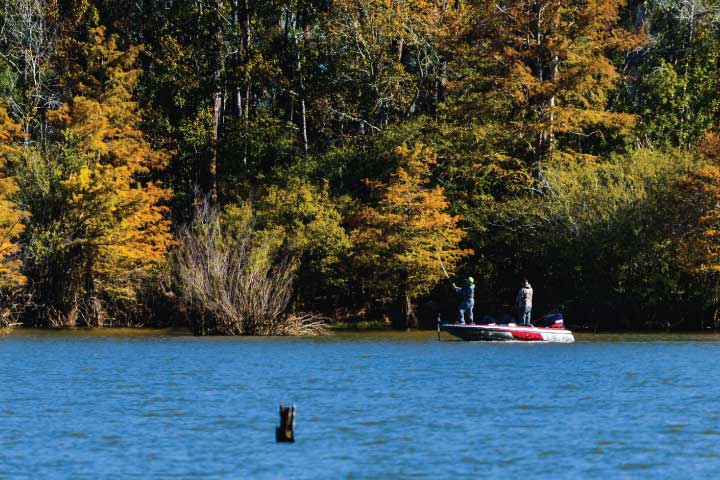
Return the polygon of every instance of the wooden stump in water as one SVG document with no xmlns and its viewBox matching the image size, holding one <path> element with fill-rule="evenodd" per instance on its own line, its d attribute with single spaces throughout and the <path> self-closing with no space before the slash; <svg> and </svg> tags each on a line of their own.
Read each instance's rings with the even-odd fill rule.
<svg viewBox="0 0 720 480">
<path fill-rule="evenodd" d="M 286 406 L 280 405 L 280 426 L 276 428 L 276 442 L 294 442 L 295 411 L 295 406 Z"/>
</svg>

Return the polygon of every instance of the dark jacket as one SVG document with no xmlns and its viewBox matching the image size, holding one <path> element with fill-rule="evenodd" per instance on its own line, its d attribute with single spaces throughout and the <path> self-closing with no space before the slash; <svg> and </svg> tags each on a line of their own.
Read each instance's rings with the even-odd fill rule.
<svg viewBox="0 0 720 480">
<path fill-rule="evenodd" d="M 458 293 L 462 293 L 464 302 L 469 303 L 474 303 L 474 299 L 475 285 L 471 284 L 464 287 L 459 287 L 453 284 L 454 289 Z"/>
</svg>

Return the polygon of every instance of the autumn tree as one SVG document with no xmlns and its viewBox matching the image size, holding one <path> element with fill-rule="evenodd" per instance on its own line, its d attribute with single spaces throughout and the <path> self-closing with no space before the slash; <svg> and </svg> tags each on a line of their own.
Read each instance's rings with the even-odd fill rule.
<svg viewBox="0 0 720 480">
<path fill-rule="evenodd" d="M 171 193 L 153 178 L 153 174 L 165 166 L 166 154 L 152 149 L 139 129 L 141 109 L 133 99 L 133 89 L 140 72 L 134 67 L 139 50 L 136 46 L 121 51 L 114 36 L 107 36 L 103 27 L 90 30 L 88 42 L 77 43 L 77 63 L 65 75 L 74 95 L 64 106 L 49 113 L 50 121 L 59 134 L 43 160 L 29 160 L 24 167 L 23 192 L 34 218 L 28 247 L 32 262 L 28 269 L 39 304 L 45 306 L 46 321 L 56 325 L 102 324 L 113 302 L 133 302 L 155 265 L 162 261 L 171 240 L 165 203 Z"/>
<path fill-rule="evenodd" d="M 25 137 L 21 125 L 9 117 L 5 108 L 0 104 L 0 288 L 15 287 L 25 283 L 25 278 L 21 272 L 22 263 L 17 255 L 20 251 L 20 246 L 17 242 L 19 235 L 24 231 L 26 215 L 17 204 L 16 198 L 18 191 L 16 179 L 10 175 L 8 163 L 23 148 L 19 144 Z"/>
<path fill-rule="evenodd" d="M 619 12 L 625 0 L 554 1 L 546 0 L 521 0 L 499 4 L 495 2 L 473 2 L 468 5 L 467 22 L 459 38 L 458 55 L 453 63 L 454 77 L 451 81 L 453 111 L 472 124 L 478 117 L 482 120 L 475 128 L 482 128 L 482 123 L 501 122 L 505 128 L 521 135 L 523 141 L 515 152 L 508 152 L 532 167 L 539 179 L 542 175 L 543 163 L 552 155 L 558 134 L 583 137 L 591 128 L 628 128 L 635 120 L 632 115 L 610 111 L 607 107 L 609 96 L 621 78 L 610 53 L 629 51 L 642 44 L 643 36 L 621 28 L 618 24 Z M 571 143 L 562 150 L 570 152 L 579 150 Z"/>
<path fill-rule="evenodd" d="M 677 243 L 678 257 L 693 276 L 699 279 L 712 293 L 706 300 L 714 310 L 713 325 L 716 329 L 720 327 L 720 207 L 720 168 L 712 163 L 701 168 L 678 181 L 677 186 L 677 202 L 678 206 L 676 230 L 679 230 L 680 236 Z"/>
<path fill-rule="evenodd" d="M 370 180 L 366 181 L 376 200 L 375 206 L 363 208 L 358 212 L 355 228 L 351 235 L 355 249 L 354 262 L 364 281 L 363 287 L 382 296 L 391 295 L 397 299 L 402 314 L 394 324 L 403 328 L 415 325 L 412 301 L 422 295 L 427 294 L 442 277 L 441 260 L 449 271 L 454 271 L 461 260 L 473 252 L 459 247 L 464 235 L 458 224 L 460 218 L 447 213 L 448 205 L 442 187 L 431 185 L 431 168 L 438 162 L 432 148 L 419 144 L 413 147 L 402 145 L 395 151 L 400 158 L 400 165 L 391 176 L 387 184 Z"/>
</svg>

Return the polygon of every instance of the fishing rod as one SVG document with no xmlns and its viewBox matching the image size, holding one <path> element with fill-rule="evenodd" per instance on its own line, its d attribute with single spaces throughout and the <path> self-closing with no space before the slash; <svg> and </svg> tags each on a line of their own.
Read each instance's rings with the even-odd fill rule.
<svg viewBox="0 0 720 480">
<path fill-rule="evenodd" d="M 448 281 L 452 281 L 446 269 L 442 260 L 439 248 L 436 248 L 436 252 L 439 263 L 442 270 L 444 274 Z M 437 333 L 438 341 L 440 340 L 441 324 L 441 318 L 438 313 L 437 324 Z M 453 288 L 455 285 L 453 282 Z"/>
<path fill-rule="evenodd" d="M 450 278 L 446 270 L 441 258 L 439 249 L 436 249 L 437 256 L 442 270 L 447 279 L 450 280 Z"/>
</svg>

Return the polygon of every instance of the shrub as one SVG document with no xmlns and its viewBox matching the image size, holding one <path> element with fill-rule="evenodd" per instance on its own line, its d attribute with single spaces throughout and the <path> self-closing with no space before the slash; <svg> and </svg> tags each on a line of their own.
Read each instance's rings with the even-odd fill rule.
<svg viewBox="0 0 720 480">
<path fill-rule="evenodd" d="M 233 228 L 227 228 L 217 210 L 205 201 L 196 208 L 193 223 L 179 230 L 179 245 L 175 260 L 175 277 L 180 296 L 189 312 L 196 333 L 203 335 L 312 335 L 324 332 L 324 325 L 313 315 L 288 315 L 288 307 L 293 294 L 294 259 L 288 256 L 273 259 L 266 247 L 256 241 L 252 213 L 248 206 L 242 219 L 235 211 Z"/>
</svg>

